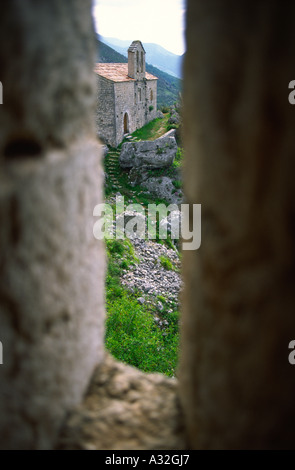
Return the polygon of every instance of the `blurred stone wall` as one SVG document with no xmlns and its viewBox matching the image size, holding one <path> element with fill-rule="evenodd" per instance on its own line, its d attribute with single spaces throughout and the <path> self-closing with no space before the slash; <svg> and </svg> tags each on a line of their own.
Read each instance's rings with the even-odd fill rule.
<svg viewBox="0 0 295 470">
<path fill-rule="evenodd" d="M 180 372 L 181 395 L 191 448 L 294 448 L 294 410 L 295 370 L 288 362 L 288 344 L 295 336 L 295 299 L 294 292 L 295 270 L 295 233 L 294 229 L 295 199 L 293 176 L 295 172 L 295 108 L 288 103 L 288 84 L 295 76 L 295 33 L 294 24 L 295 6 L 293 2 L 282 3 L 276 0 L 255 2 L 226 0 L 188 1 L 187 25 L 187 53 L 184 77 L 184 137 L 186 156 L 184 175 L 188 203 L 202 203 L 202 245 L 197 252 L 184 252 L 183 262 L 185 281 L 183 314 L 182 357 Z"/>
<path fill-rule="evenodd" d="M 102 199 L 101 186 L 100 149 L 95 138 L 94 114 L 95 108 L 95 80 L 92 72 L 95 52 L 92 37 L 91 2 L 47 0 L 12 0 L 1 5 L 0 26 L 0 79 L 3 85 L 3 103 L 0 107 L 0 340 L 3 345 L 3 363 L 0 367 L 0 447 L 6 449 L 51 448 L 66 412 L 80 401 L 94 369 L 103 357 L 103 298 L 104 258 L 103 247 L 93 236 L 93 209 Z"/>
</svg>

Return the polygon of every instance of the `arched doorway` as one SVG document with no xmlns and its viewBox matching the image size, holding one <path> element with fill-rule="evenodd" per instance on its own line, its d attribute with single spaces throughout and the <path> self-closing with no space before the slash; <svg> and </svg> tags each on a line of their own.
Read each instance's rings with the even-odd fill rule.
<svg viewBox="0 0 295 470">
<path fill-rule="evenodd" d="M 124 134 L 130 133 L 129 132 L 129 117 L 127 111 L 124 115 Z"/>
</svg>

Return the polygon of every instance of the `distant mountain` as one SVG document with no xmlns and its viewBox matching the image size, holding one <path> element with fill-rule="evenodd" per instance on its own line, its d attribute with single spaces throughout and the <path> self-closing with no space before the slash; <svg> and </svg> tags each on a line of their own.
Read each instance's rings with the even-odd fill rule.
<svg viewBox="0 0 295 470">
<path fill-rule="evenodd" d="M 97 62 L 104 63 L 127 63 L 128 59 L 123 55 L 119 53 L 109 46 L 105 44 L 97 38 Z"/>
<path fill-rule="evenodd" d="M 146 63 L 146 71 L 154 75 L 158 78 L 158 92 L 157 97 L 158 107 L 165 106 L 169 106 L 173 104 L 177 101 L 179 101 L 179 95 L 181 91 L 181 80 L 166 73 L 153 66 Z M 97 61 L 103 63 L 127 63 L 127 57 L 117 52 L 109 46 L 97 39 Z"/>
<path fill-rule="evenodd" d="M 177 55 L 165 49 L 161 46 L 157 44 L 149 43 L 144 43 L 144 48 L 146 52 L 146 62 L 173 76 L 180 78 L 182 78 L 182 68 L 183 56 Z M 114 38 L 105 37 L 101 36 L 101 40 L 121 54 L 127 57 L 127 50 L 132 41 L 133 40 L 121 40 Z"/>
</svg>

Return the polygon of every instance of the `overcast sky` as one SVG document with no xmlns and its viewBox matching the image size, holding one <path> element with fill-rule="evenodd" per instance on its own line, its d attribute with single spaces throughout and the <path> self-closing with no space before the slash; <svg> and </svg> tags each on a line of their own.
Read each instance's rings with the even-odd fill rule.
<svg viewBox="0 0 295 470">
<path fill-rule="evenodd" d="M 108 37 L 112 37 L 124 40 L 140 40 L 147 43 L 156 43 L 176 54 L 181 54 L 185 51 L 184 34 L 185 0 L 94 0 L 93 13 L 95 20 L 97 31 L 103 36 Z"/>
</svg>

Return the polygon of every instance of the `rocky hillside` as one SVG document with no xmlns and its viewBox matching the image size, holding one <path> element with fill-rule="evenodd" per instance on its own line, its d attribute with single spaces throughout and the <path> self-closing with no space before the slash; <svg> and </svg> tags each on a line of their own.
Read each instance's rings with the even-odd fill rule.
<svg viewBox="0 0 295 470">
<path fill-rule="evenodd" d="M 160 319 L 156 315 L 156 311 L 163 312 L 164 306 L 162 302 L 158 300 L 155 305 L 155 299 L 161 298 L 165 299 L 164 303 L 170 307 L 170 314 L 173 310 L 174 306 L 178 304 L 180 291 L 182 283 L 180 273 L 180 261 L 178 253 L 174 250 L 163 245 L 149 240 L 134 239 L 132 242 L 139 263 L 131 268 L 122 275 L 122 284 L 134 292 L 139 292 L 143 295 L 137 299 L 142 305 L 146 302 L 156 306 L 155 315 L 155 320 L 162 324 Z M 164 325 L 169 323 L 164 320 Z"/>
<path fill-rule="evenodd" d="M 125 240 L 107 239 L 106 243 L 108 258 L 108 272 L 106 281 L 107 301 L 106 347 L 119 360 L 135 366 L 146 372 L 161 372 L 169 376 L 176 376 L 177 366 L 179 331 L 179 299 L 182 283 L 180 271 L 180 254 L 172 240 L 148 239 L 139 239 L 132 236 Z M 127 142 L 121 144 L 118 149 L 105 149 L 106 202 L 113 208 L 113 214 L 116 213 L 116 203 L 118 199 L 124 197 L 125 206 L 123 215 L 125 224 L 132 214 L 126 207 L 135 203 L 146 209 L 149 203 L 164 203 L 168 205 L 170 201 L 159 197 L 156 189 L 161 186 L 156 183 L 153 190 L 149 190 L 143 182 L 133 184 L 131 168 L 123 168 L 120 164 L 120 155 L 128 153 L 128 145 L 134 146 L 144 144 L 138 137 L 138 133 L 149 135 L 143 128 L 130 136 Z M 173 146 L 167 144 L 169 137 L 145 142 L 147 150 L 150 143 L 158 148 L 158 152 L 151 150 L 152 168 L 147 168 L 145 159 L 145 171 L 148 178 L 157 178 L 160 170 L 162 178 L 174 178 L 175 172 L 179 172 L 181 149 L 178 149 L 173 136 Z M 162 157 L 166 150 L 174 153 L 165 167 L 153 168 L 159 162 L 163 162 Z M 167 116 L 152 123 L 157 130 L 161 121 L 167 122 Z M 144 174 L 138 163 L 138 174 Z M 114 220 L 113 226 L 115 230 L 118 216 Z M 137 161 L 140 162 L 140 154 Z"/>
</svg>

